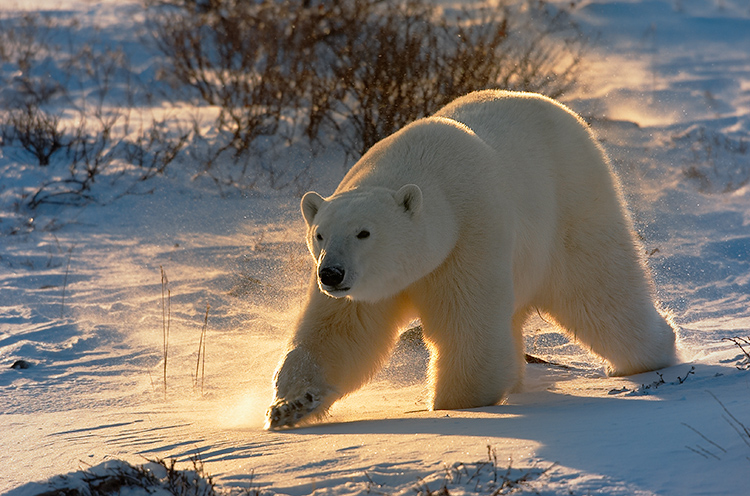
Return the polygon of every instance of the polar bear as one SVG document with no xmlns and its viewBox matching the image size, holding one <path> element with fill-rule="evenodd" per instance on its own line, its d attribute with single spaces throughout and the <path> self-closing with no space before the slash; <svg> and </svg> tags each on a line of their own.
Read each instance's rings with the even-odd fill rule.
<svg viewBox="0 0 750 496">
<path fill-rule="evenodd" d="M 316 264 L 305 305 L 288 348 L 275 374 L 275 397 L 266 415 L 266 429 L 291 426 L 323 415 L 336 400 L 364 385 L 381 367 L 398 338 L 398 330 L 414 318 L 421 319 L 424 337 L 431 350 L 429 373 L 432 409 L 459 409 L 497 404 L 521 385 L 524 367 L 522 327 L 529 313 L 540 311 L 551 317 L 569 335 L 607 361 L 611 375 L 628 375 L 672 365 L 676 360 L 676 334 L 673 324 L 658 310 L 652 296 L 652 288 L 616 177 L 587 125 L 568 108 L 542 95 L 487 89 L 457 99 L 432 116 L 414 122 L 374 145 L 350 170 L 329 199 L 310 191 L 300 201 L 307 227 L 307 244 Z"/>
</svg>

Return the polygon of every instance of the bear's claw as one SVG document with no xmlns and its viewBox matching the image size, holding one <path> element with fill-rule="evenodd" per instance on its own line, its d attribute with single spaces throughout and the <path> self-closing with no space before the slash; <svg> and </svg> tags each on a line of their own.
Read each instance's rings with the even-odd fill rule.
<svg viewBox="0 0 750 496">
<path fill-rule="evenodd" d="M 315 410 L 321 403 L 318 395 L 307 391 L 302 397 L 293 400 L 279 399 L 274 402 L 269 408 L 266 414 L 265 429 L 277 429 L 283 427 L 290 427 L 296 424 Z"/>
</svg>

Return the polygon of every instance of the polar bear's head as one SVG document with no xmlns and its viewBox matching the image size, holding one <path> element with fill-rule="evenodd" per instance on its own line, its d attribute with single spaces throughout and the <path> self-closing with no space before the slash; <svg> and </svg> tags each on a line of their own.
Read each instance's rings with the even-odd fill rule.
<svg viewBox="0 0 750 496">
<path fill-rule="evenodd" d="M 422 192 L 418 186 L 409 183 L 396 191 L 385 188 L 354 189 L 325 199 L 315 192 L 307 192 L 301 200 L 301 209 L 308 227 L 307 244 L 310 252 L 316 261 L 317 279 L 321 291 L 333 297 L 348 297 L 355 300 L 376 301 L 400 292 L 412 282 L 408 280 L 409 266 L 420 253 L 413 253 L 409 239 L 418 236 L 422 206 Z"/>
</svg>

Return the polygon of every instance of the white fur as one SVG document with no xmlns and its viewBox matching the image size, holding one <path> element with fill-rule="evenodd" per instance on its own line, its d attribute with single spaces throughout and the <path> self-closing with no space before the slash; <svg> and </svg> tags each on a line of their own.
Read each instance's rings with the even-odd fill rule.
<svg viewBox="0 0 750 496">
<path fill-rule="evenodd" d="M 675 331 L 653 304 L 651 286 L 617 181 L 606 158 L 585 123 L 564 106 L 537 94 L 482 90 L 456 100 L 431 117 L 417 121 L 375 145 L 348 173 L 329 199 L 310 192 L 302 199 L 302 211 L 308 225 L 307 243 L 318 271 L 289 349 L 277 372 L 275 400 L 268 413 L 267 427 L 291 425 L 324 412 L 337 399 L 357 389 L 375 373 L 387 357 L 397 337 L 398 327 L 419 316 L 432 354 L 430 369 L 433 409 L 450 409 L 495 405 L 522 382 L 524 358 L 521 327 L 530 311 L 544 311 L 573 337 L 609 362 L 611 374 L 625 375 L 664 367 L 676 362 Z"/>
</svg>

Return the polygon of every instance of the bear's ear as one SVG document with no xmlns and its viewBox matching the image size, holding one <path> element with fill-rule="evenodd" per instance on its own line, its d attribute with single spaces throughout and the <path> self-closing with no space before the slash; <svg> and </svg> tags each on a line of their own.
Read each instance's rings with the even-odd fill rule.
<svg viewBox="0 0 750 496">
<path fill-rule="evenodd" d="M 403 208 L 405 212 L 413 216 L 417 214 L 421 210 L 423 197 L 421 189 L 416 184 L 407 184 L 399 189 L 394 196 L 397 204 Z"/>
<path fill-rule="evenodd" d="M 310 191 L 303 196 L 301 202 L 301 210 L 308 227 L 310 227 L 320 207 L 325 201 L 323 197 L 314 191 Z"/>
</svg>

